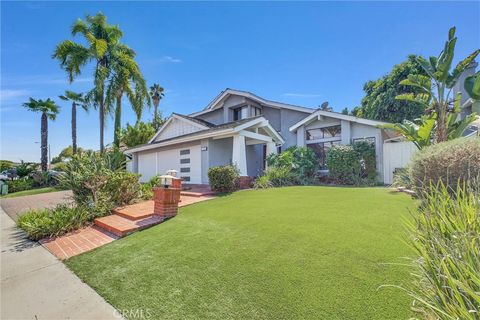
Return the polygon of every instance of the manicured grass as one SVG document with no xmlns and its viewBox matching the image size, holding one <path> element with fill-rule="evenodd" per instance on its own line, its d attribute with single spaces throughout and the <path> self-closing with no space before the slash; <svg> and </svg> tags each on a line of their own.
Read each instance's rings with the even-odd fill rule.
<svg viewBox="0 0 480 320">
<path fill-rule="evenodd" d="M 404 234 L 403 223 L 414 203 L 408 196 L 379 188 L 291 187 L 275 189 L 245 191 L 182 208 L 178 216 L 153 228 L 140 232 L 88 253 L 72 258 L 66 262 L 71 269 L 119 310 L 141 310 L 156 319 L 404 319 L 411 317 L 410 300 L 400 289 L 378 287 L 387 284 L 407 286 L 410 281 L 408 267 L 398 265 L 412 252 L 401 240 Z"/>
<path fill-rule="evenodd" d="M 45 188 L 39 188 L 35 189 L 27 190 L 11 193 L 8 194 L 0 197 L 1 198 L 12 198 L 22 196 L 32 195 L 46 193 L 58 191 L 62 191 L 54 187 L 47 187 Z"/>
</svg>

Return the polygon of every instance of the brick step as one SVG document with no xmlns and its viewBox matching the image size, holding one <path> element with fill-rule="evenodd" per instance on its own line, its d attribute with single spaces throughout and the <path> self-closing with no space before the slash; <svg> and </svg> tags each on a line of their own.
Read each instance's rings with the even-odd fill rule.
<svg viewBox="0 0 480 320">
<path fill-rule="evenodd" d="M 216 192 L 212 191 L 193 192 L 187 191 L 181 191 L 181 196 L 199 197 L 206 196 L 212 196 L 217 194 Z"/>
<path fill-rule="evenodd" d="M 132 233 L 136 231 L 144 229 L 154 225 L 158 224 L 165 219 L 156 215 L 152 215 L 146 218 L 141 219 L 137 220 L 132 220 L 128 219 L 116 214 L 111 215 L 95 219 L 94 221 L 95 225 L 107 231 L 112 233 L 116 236 L 123 237 Z"/>
</svg>

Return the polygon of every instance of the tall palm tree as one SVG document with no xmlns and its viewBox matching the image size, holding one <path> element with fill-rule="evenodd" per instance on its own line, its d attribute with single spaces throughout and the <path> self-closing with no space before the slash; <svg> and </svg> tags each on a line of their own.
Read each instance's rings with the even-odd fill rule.
<svg viewBox="0 0 480 320">
<path fill-rule="evenodd" d="M 56 105 L 54 101 L 49 98 L 46 100 L 36 100 L 30 97 L 29 102 L 23 103 L 24 107 L 33 112 L 39 112 L 42 114 L 41 117 L 41 167 L 42 171 L 47 171 L 48 138 L 48 119 L 55 120 L 57 115 L 59 112 L 60 107 Z"/>
<path fill-rule="evenodd" d="M 90 62 L 94 62 L 94 88 L 88 93 L 86 98 L 99 111 L 100 133 L 100 151 L 104 152 L 104 131 L 106 110 L 105 109 L 105 89 L 106 83 L 111 73 L 111 67 L 114 57 L 114 52 L 118 49 L 120 38 L 124 35 L 117 25 L 108 25 L 106 16 L 101 13 L 92 16 L 86 15 L 85 21 L 79 19 L 71 26 L 71 32 L 73 36 L 79 34 L 83 36 L 88 44 L 87 46 L 68 40 L 63 41 L 57 45 L 53 54 L 53 58 L 59 60 L 61 67 L 67 72 L 70 83 L 80 74 L 82 69 Z"/>
<path fill-rule="evenodd" d="M 159 120 L 160 114 L 159 116 L 158 108 L 160 101 L 164 96 L 164 88 L 160 86 L 161 85 L 155 83 L 154 85 L 150 87 L 150 91 L 149 93 L 153 103 L 154 107 L 154 116 L 153 123 L 155 130 L 158 130 L 161 124 Z"/>
<path fill-rule="evenodd" d="M 114 58 L 111 65 L 112 73 L 112 77 L 110 78 L 106 93 L 106 103 L 107 111 L 111 113 L 114 108 L 114 146 L 119 147 L 121 126 L 122 98 L 125 93 L 137 117 L 137 121 L 140 121 L 145 103 L 150 106 L 150 101 L 145 80 L 134 58 L 136 54 L 132 49 L 124 45 L 118 45 L 117 49 L 113 54 Z"/>
<path fill-rule="evenodd" d="M 72 146 L 73 154 L 77 154 L 77 144 L 76 115 L 77 107 L 81 107 L 86 111 L 88 111 L 88 106 L 87 106 L 85 98 L 82 93 L 76 93 L 72 91 L 66 90 L 64 95 L 60 95 L 59 98 L 63 100 L 72 102 L 71 117 L 71 126 L 72 142 Z"/>
</svg>

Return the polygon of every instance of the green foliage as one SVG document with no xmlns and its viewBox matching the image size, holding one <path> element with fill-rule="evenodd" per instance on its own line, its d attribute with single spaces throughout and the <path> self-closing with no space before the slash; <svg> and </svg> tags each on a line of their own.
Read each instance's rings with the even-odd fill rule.
<svg viewBox="0 0 480 320">
<path fill-rule="evenodd" d="M 423 194 L 424 203 L 413 216 L 413 221 L 408 226 L 410 244 L 417 256 L 412 262 L 413 266 L 414 286 L 413 290 L 409 291 L 410 296 L 415 299 L 414 308 L 423 319 L 478 319 L 480 312 L 480 261 L 479 257 L 480 247 L 480 195 L 475 187 L 473 192 L 466 184 L 459 184 L 452 195 L 451 187 L 440 185 L 431 185 Z"/>
<path fill-rule="evenodd" d="M 326 163 L 329 170 L 329 176 L 343 184 L 358 184 L 360 178 L 362 174 L 362 169 L 358 153 L 355 150 L 352 146 L 348 145 L 337 145 L 330 148 L 330 149 L 327 155 Z"/>
<path fill-rule="evenodd" d="M 209 168 L 208 173 L 209 183 L 212 190 L 220 192 L 231 192 L 237 189 L 239 174 L 238 170 L 235 166 L 229 165 L 219 166 Z"/>
<path fill-rule="evenodd" d="M 463 138 L 433 145 L 418 152 L 413 157 L 411 166 L 413 182 L 417 192 L 429 187 L 430 183 L 437 184 L 440 180 L 450 190 L 455 190 L 458 182 L 462 184 L 480 176 L 480 138 Z"/>
<path fill-rule="evenodd" d="M 135 146 L 144 144 L 148 143 L 151 138 L 155 135 L 156 131 L 151 123 L 139 121 L 132 127 L 128 122 L 124 129 L 122 129 L 121 136 L 121 142 L 126 146 L 130 148 Z"/>
<path fill-rule="evenodd" d="M 62 187 L 72 190 L 75 201 L 78 205 L 92 207 L 95 212 L 100 215 L 108 213 L 113 206 L 119 206 L 127 204 L 139 198 L 141 194 L 141 187 L 138 180 L 139 176 L 135 174 L 125 172 L 116 164 L 115 155 L 112 153 L 106 153 L 102 154 L 91 152 L 85 152 L 72 157 L 72 160 L 67 163 L 65 173 L 61 175 L 59 179 Z"/>
<path fill-rule="evenodd" d="M 377 176 L 376 165 L 376 160 L 375 145 L 367 141 L 358 141 L 353 144 L 353 148 L 358 155 L 361 166 L 361 178 L 370 180 L 375 181 Z"/>
<path fill-rule="evenodd" d="M 10 169 L 14 167 L 12 161 L 4 160 L 0 160 L 0 172 L 3 172 L 5 170 Z"/>
<path fill-rule="evenodd" d="M 416 56 L 410 55 L 406 61 L 394 66 L 392 70 L 386 75 L 377 80 L 367 82 L 364 86 L 365 97 L 361 100 L 361 106 L 355 109 L 354 115 L 365 118 L 383 121 L 399 123 L 405 119 L 411 121 L 419 117 L 424 111 L 424 105 L 415 102 L 399 100 L 395 98 L 402 93 L 419 93 L 420 89 L 401 84 L 401 81 L 411 75 L 427 75 L 416 60 Z"/>
<path fill-rule="evenodd" d="M 9 189 L 9 193 L 12 193 L 32 189 L 34 186 L 34 181 L 31 179 L 27 177 L 23 177 L 15 180 L 11 180 L 7 181 L 7 184 Z"/>
<path fill-rule="evenodd" d="M 22 159 L 21 164 L 16 167 L 16 172 L 19 177 L 25 177 L 32 173 L 32 172 L 36 170 L 37 166 L 37 164 L 29 162 L 24 162 Z"/>
<path fill-rule="evenodd" d="M 283 152 L 278 154 L 272 154 L 267 157 L 267 163 L 269 167 L 286 168 L 296 177 L 297 184 L 310 184 L 315 176 L 319 166 L 318 160 L 313 150 L 306 147 L 290 147 Z"/>
<path fill-rule="evenodd" d="M 427 108 L 429 112 L 435 113 L 436 117 L 435 130 L 435 143 L 446 141 L 451 138 L 447 130 L 448 126 L 451 126 L 453 118 L 452 113 L 459 113 L 458 107 L 450 108 L 451 104 L 459 100 L 459 96 L 451 98 L 451 93 L 459 78 L 466 68 L 475 58 L 480 53 L 480 49 L 476 50 L 466 58 L 458 63 L 455 68 L 451 70 L 455 47 L 457 39 L 455 36 L 456 27 L 452 27 L 449 31 L 447 40 L 443 50 L 438 57 L 431 57 L 427 60 L 421 57 L 416 58 L 417 63 L 421 66 L 426 74 L 423 76 L 411 74 L 400 83 L 403 85 L 419 91 L 411 93 L 406 93 L 398 95 L 395 99 L 406 101 L 419 103 Z"/>
<path fill-rule="evenodd" d="M 287 167 L 279 167 L 270 167 L 266 170 L 262 176 L 258 177 L 255 181 L 254 188 L 268 188 L 275 187 L 290 186 L 298 184 L 298 176 Z"/>
<path fill-rule="evenodd" d="M 91 218 L 88 210 L 84 207 L 74 207 L 67 205 L 59 205 L 53 209 L 32 210 L 20 216 L 17 222 L 18 226 L 25 231 L 30 239 L 37 240 L 48 237 L 55 237 L 80 228 L 86 224 Z"/>
</svg>

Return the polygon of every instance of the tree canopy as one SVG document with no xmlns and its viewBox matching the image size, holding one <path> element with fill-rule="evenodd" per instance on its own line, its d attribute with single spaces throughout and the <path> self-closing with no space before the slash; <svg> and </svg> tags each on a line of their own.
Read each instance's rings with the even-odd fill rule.
<svg viewBox="0 0 480 320">
<path fill-rule="evenodd" d="M 427 75 L 418 62 L 416 55 L 410 55 L 407 60 L 394 66 L 390 72 L 377 80 L 368 81 L 364 86 L 365 97 L 361 100 L 361 106 L 355 108 L 352 113 L 357 116 L 369 119 L 391 122 L 395 123 L 400 122 L 406 119 L 411 121 L 421 116 L 424 111 L 424 107 L 420 104 L 415 102 L 395 99 L 397 95 L 408 93 L 420 93 L 419 89 L 414 87 L 402 85 L 399 83 L 410 75 Z"/>
</svg>

